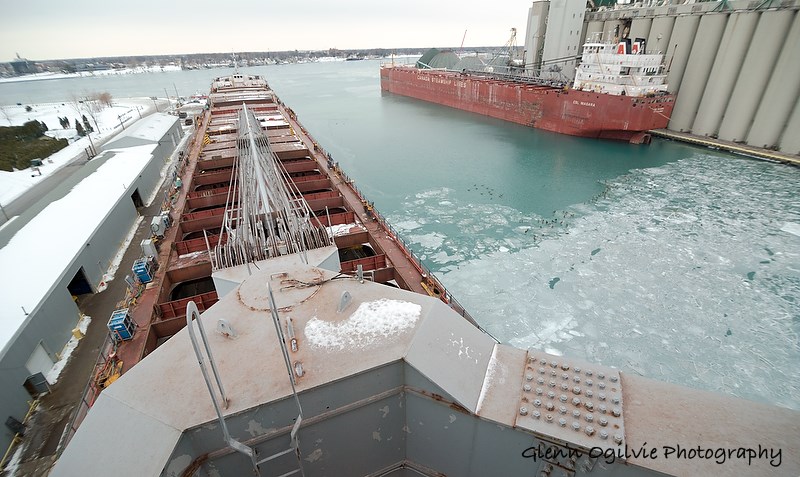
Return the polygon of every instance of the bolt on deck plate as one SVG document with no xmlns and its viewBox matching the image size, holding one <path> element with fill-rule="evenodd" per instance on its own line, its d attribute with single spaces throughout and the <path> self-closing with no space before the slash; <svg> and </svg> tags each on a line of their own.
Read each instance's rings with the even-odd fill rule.
<svg viewBox="0 0 800 477">
<path fill-rule="evenodd" d="M 533 432 L 547 438 L 569 443 L 571 447 L 581 448 L 587 451 L 593 448 L 610 449 L 624 449 L 625 443 L 624 418 L 620 372 L 614 368 L 582 362 L 578 360 L 552 355 L 536 350 L 529 350 L 519 389 L 519 401 L 516 422 L 516 426 Z"/>
</svg>

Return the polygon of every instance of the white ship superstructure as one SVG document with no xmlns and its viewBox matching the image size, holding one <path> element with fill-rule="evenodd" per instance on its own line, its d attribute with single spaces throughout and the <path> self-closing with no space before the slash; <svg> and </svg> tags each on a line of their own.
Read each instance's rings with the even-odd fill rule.
<svg viewBox="0 0 800 477">
<path fill-rule="evenodd" d="M 637 97 L 650 96 L 667 92 L 666 76 L 663 72 L 663 54 L 644 54 L 643 42 L 636 41 L 630 44 L 623 42 L 617 44 L 602 42 L 587 42 L 583 47 L 581 63 L 576 71 L 573 89 L 592 92 Z"/>
</svg>

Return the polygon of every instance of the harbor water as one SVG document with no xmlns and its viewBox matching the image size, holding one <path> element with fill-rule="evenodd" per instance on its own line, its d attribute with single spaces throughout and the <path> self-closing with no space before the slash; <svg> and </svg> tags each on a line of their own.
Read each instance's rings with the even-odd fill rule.
<svg viewBox="0 0 800 477">
<path fill-rule="evenodd" d="M 625 372 L 800 410 L 800 200 L 797 169 L 657 139 L 648 147 L 558 135 L 398 96 L 380 94 L 378 61 L 327 62 L 246 68 L 244 72 L 262 74 L 322 147 L 326 149 L 465 308 L 496 338 L 522 348 L 532 347 L 621 368 Z M 115 97 L 205 94 L 213 77 L 231 73 L 230 68 L 9 83 L 0 83 L 0 104 L 55 102 L 88 92 L 109 92 Z"/>
</svg>

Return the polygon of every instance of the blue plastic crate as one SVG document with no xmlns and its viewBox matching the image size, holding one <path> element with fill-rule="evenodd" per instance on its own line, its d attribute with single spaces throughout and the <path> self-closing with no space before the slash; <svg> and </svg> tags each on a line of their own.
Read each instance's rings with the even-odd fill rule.
<svg viewBox="0 0 800 477">
<path fill-rule="evenodd" d="M 144 259 L 140 259 L 133 263 L 132 271 L 137 277 L 141 283 L 149 283 L 153 278 L 151 267 L 148 261 Z"/>
<path fill-rule="evenodd" d="M 108 323 L 108 328 L 111 333 L 123 340 L 130 340 L 133 336 L 135 326 L 128 313 L 128 309 L 121 309 L 113 312 Z"/>
</svg>

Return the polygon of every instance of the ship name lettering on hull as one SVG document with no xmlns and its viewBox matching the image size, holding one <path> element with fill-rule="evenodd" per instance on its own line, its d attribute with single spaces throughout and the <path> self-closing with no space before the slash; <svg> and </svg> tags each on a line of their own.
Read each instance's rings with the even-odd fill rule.
<svg viewBox="0 0 800 477">
<path fill-rule="evenodd" d="M 578 105 L 590 107 L 596 107 L 595 103 L 591 102 L 587 102 L 583 101 L 573 100 L 573 104 L 576 105 Z"/>
<path fill-rule="evenodd" d="M 453 84 L 453 80 L 451 79 L 437 77 L 433 77 L 426 75 L 417 75 L 417 79 L 421 81 L 430 82 L 445 85 L 449 85 Z"/>
</svg>

